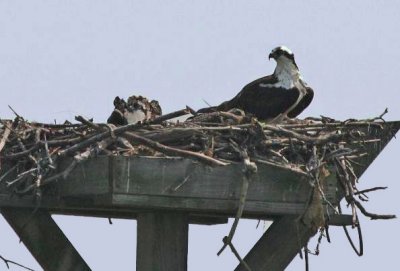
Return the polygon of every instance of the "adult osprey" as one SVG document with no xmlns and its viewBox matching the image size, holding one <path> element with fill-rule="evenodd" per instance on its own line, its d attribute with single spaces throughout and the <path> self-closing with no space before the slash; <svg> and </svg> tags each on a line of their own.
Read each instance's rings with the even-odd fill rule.
<svg viewBox="0 0 400 271">
<path fill-rule="evenodd" d="M 202 113 L 218 110 L 219 111 L 227 111 L 233 108 L 239 108 L 254 115 L 261 120 L 271 120 L 282 119 L 286 117 L 293 118 L 299 115 L 311 102 L 314 95 L 313 91 L 303 80 L 295 61 L 293 53 L 286 46 L 281 46 L 272 50 L 269 55 L 269 59 L 273 58 L 277 63 L 274 74 L 260 78 L 246 85 L 234 98 L 215 107 L 201 109 L 197 112 Z"/>
</svg>

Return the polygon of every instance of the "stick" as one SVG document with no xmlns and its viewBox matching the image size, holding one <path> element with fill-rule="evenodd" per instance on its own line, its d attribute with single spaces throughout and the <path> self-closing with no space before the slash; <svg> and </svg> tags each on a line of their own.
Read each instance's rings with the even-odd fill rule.
<svg viewBox="0 0 400 271">
<path fill-rule="evenodd" d="M 290 130 L 284 128 L 278 125 L 276 126 L 267 124 L 263 124 L 263 128 L 291 137 L 293 137 L 305 142 L 306 143 L 310 143 L 318 145 L 322 145 L 329 142 L 336 141 L 343 138 L 347 134 L 342 134 L 332 133 L 324 135 L 321 135 L 317 137 L 312 137 L 300 134 Z"/>
<path fill-rule="evenodd" d="M 9 263 L 13 264 L 25 269 L 30 271 L 34 271 L 34 270 L 23 265 L 18 263 L 11 260 L 9 260 L 0 255 L 0 259 L 3 260 L 8 269 L 10 269 Z"/>
<path fill-rule="evenodd" d="M 381 215 L 368 212 L 362 205 L 360 202 L 353 198 L 352 200 L 361 212 L 362 213 L 366 216 L 370 218 L 371 220 L 384 219 L 392 219 L 396 218 L 396 215 Z"/>
<path fill-rule="evenodd" d="M 124 136 L 134 141 L 147 146 L 155 150 L 163 153 L 167 155 L 178 156 L 186 157 L 201 161 L 207 164 L 217 166 L 223 166 L 228 164 L 218 160 L 199 153 L 188 151 L 166 146 L 162 144 L 147 138 L 138 135 L 131 132 L 123 132 Z M 91 123 L 87 121 L 81 116 L 77 116 L 75 119 L 82 122 L 87 125 L 92 127 L 96 129 L 102 129 L 98 125 Z M 174 112 L 168 115 L 174 114 L 176 115 L 177 113 L 181 114 L 185 110 L 179 110 L 181 111 Z"/>
<path fill-rule="evenodd" d="M 5 124 L 5 129 L 2 137 L 0 141 L 0 154 L 2 150 L 5 145 L 6 142 L 10 134 L 11 130 L 8 126 L 9 126 L 9 124 L 8 122 L 6 126 Z"/>
<path fill-rule="evenodd" d="M 15 114 L 17 118 L 24 119 L 9 105 L 8 104 L 9 109 Z"/>
<path fill-rule="evenodd" d="M 162 123 L 162 122 L 175 118 L 189 114 L 193 112 L 193 109 L 189 108 L 191 107 L 186 106 L 186 108 L 173 112 L 163 115 L 151 121 L 149 121 L 149 123 L 154 124 Z"/>
<path fill-rule="evenodd" d="M 388 188 L 389 187 L 373 187 L 375 188 L 371 188 L 355 192 L 354 195 L 358 195 L 363 194 L 374 191 L 380 190 L 384 190 Z"/>
<path fill-rule="evenodd" d="M 137 142 L 167 155 L 176 156 L 180 156 L 197 160 L 213 166 L 224 166 L 229 164 L 205 155 L 203 154 L 185 150 L 183 150 L 167 146 L 149 139 L 143 137 L 138 135 L 131 132 L 124 132 L 124 136 L 129 139 L 133 141 Z"/>
<path fill-rule="evenodd" d="M 257 172 L 257 168 L 256 164 L 252 163 L 250 160 L 246 150 L 240 149 L 236 142 L 232 141 L 233 146 L 240 154 L 243 160 L 244 168 L 241 191 L 239 201 L 239 207 L 236 214 L 235 219 L 228 236 L 224 237 L 223 240 L 224 244 L 217 254 L 219 256 L 229 244 L 232 250 L 232 246 L 233 247 L 231 242 L 237 227 L 240 219 L 242 216 L 245 204 L 245 202 L 248 190 L 249 184 L 252 175 Z M 238 259 L 242 259 L 239 256 Z"/>
</svg>

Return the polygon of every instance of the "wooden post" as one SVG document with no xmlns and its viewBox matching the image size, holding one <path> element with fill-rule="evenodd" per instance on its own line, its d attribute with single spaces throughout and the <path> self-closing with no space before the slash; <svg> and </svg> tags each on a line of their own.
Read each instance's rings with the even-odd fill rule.
<svg viewBox="0 0 400 271">
<path fill-rule="evenodd" d="M 82 271 L 91 270 L 89 267 L 58 226 L 47 211 L 41 210 L 37 210 L 34 216 L 31 216 L 33 210 L 24 208 L 9 208 L 3 207 L 1 209 L 1 213 L 14 230 L 25 245 L 44 270 L 64 271 L 73 270 Z"/>
<path fill-rule="evenodd" d="M 311 237 L 316 233 L 293 216 L 284 216 L 274 221 L 273 223 L 251 250 L 244 259 L 251 269 L 255 271 L 256 270 L 281 271 L 285 269 L 293 259 L 302 247 L 303 248 Z M 243 265 L 239 264 L 234 271 L 246 271 L 246 269 Z"/>
<path fill-rule="evenodd" d="M 139 213 L 137 220 L 137 271 L 168 271 L 172 270 L 177 271 L 187 271 L 188 234 L 188 220 L 187 215 L 179 213 L 172 213 L 150 212 L 148 213 Z"/>
</svg>

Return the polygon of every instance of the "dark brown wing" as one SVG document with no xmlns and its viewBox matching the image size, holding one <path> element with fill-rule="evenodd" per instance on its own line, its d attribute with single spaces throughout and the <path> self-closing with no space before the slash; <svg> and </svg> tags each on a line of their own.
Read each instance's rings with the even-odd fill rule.
<svg viewBox="0 0 400 271">
<path fill-rule="evenodd" d="M 293 110 L 292 110 L 288 113 L 288 117 L 290 118 L 294 118 L 302 113 L 309 105 L 312 101 L 314 96 L 314 92 L 310 87 L 306 86 L 306 94 Z"/>
<path fill-rule="evenodd" d="M 277 82 L 277 77 L 270 75 L 256 80 L 246 85 L 239 94 L 229 101 L 223 103 L 216 108 L 225 111 L 235 108 L 240 108 L 246 112 L 251 113 L 261 120 L 266 120 L 275 117 L 284 112 L 297 101 L 300 92 L 295 88 L 289 89 L 267 86 L 261 86 L 264 84 L 273 84 Z"/>
<path fill-rule="evenodd" d="M 113 124 L 117 126 L 120 126 L 128 124 L 127 120 L 126 119 L 121 111 L 117 109 L 114 109 L 114 110 L 110 116 L 107 120 L 107 123 L 109 123 Z"/>
<path fill-rule="evenodd" d="M 277 82 L 277 78 L 273 75 L 267 75 L 269 76 L 262 77 L 256 80 L 251 82 L 245 86 L 243 88 L 233 99 L 224 102 L 218 106 L 215 106 L 203 108 L 198 110 L 197 113 L 209 113 L 214 112 L 219 110 L 222 111 L 228 111 L 233 108 L 237 108 L 236 104 L 237 105 L 238 101 L 245 91 L 245 96 L 248 96 L 246 95 L 247 89 L 255 88 L 253 87 L 260 84 L 260 83 L 269 84 L 273 84 Z"/>
</svg>

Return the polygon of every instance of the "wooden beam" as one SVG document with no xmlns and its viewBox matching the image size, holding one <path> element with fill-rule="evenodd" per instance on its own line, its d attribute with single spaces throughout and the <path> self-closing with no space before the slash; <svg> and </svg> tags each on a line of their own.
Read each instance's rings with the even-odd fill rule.
<svg viewBox="0 0 400 271">
<path fill-rule="evenodd" d="M 31 216 L 33 209 L 17 208 L 6 208 L 1 208 L 1 212 L 4 217 L 11 226 L 28 249 L 44 270 L 65 271 L 71 270 L 84 271 L 91 270 L 83 259 L 64 234 L 51 217 L 49 213 L 43 210 L 37 210 L 34 216 Z"/>
<path fill-rule="evenodd" d="M 136 195 L 114 194 L 112 203 L 114 207 L 137 209 L 165 210 L 174 211 L 212 215 L 230 217 L 234 217 L 237 211 L 239 200 L 207 199 L 200 198 L 170 197 L 147 195 Z M 306 206 L 305 203 L 285 203 L 279 202 L 257 201 L 246 200 L 243 216 L 245 218 L 264 218 L 279 215 L 298 215 L 303 214 Z"/>
<path fill-rule="evenodd" d="M 188 220 L 186 215 L 178 213 L 152 212 L 139 214 L 137 220 L 137 271 L 146 271 L 150 270 L 161 271 L 167 271 L 171 270 L 178 271 L 187 271 L 188 234 Z"/>
<path fill-rule="evenodd" d="M 113 172 L 111 173 L 113 185 L 113 194 L 164 196 L 182 198 L 220 199 L 229 200 L 239 200 L 241 188 L 241 182 L 243 166 L 240 164 L 231 164 L 227 166 L 211 167 L 198 163 L 188 159 L 166 158 L 113 157 Z M 258 164 L 258 170 L 252 179 L 247 196 L 247 200 L 262 201 L 266 199 L 271 202 L 307 202 L 310 189 L 310 185 L 305 176 L 297 172 L 275 167 L 270 165 Z"/>
<path fill-rule="evenodd" d="M 296 255 L 300 249 L 304 247 L 308 241 L 316 232 L 305 225 L 294 216 L 284 216 L 274 221 L 273 223 L 246 256 L 244 260 L 249 266 L 253 270 L 281 271 L 285 269 Z M 247 271 L 245 267 L 240 264 L 236 267 L 235 271 Z"/>
<path fill-rule="evenodd" d="M 84 162 L 70 173 L 67 179 L 57 183 L 59 195 L 63 197 L 72 197 L 108 194 L 145 195 L 193 198 L 235 200 L 239 199 L 241 187 L 242 165 L 238 163 L 225 166 L 213 167 L 207 166 L 189 159 L 157 157 L 128 157 L 118 156 L 116 157 L 97 157 Z M 249 200 L 262 201 L 266 199 L 272 202 L 307 202 L 310 188 L 306 175 L 299 170 L 289 170 L 275 166 L 263 164 L 258 164 L 258 170 L 252 179 L 247 198 Z M 66 161 L 62 160 L 58 170 L 61 171 L 70 164 Z"/>
<path fill-rule="evenodd" d="M 102 197 L 91 197 L 68 199 L 66 198 L 62 199 L 55 197 L 43 197 L 40 208 L 46 210 L 52 214 L 65 215 L 70 215 L 94 217 L 125 219 L 136 219 L 137 213 L 145 211 L 143 209 L 125 208 L 119 208 L 112 205 L 111 200 L 100 199 Z M 13 197 L 10 195 L 0 193 L 0 208 L 5 207 L 31 208 L 31 209 L 35 208 L 35 196 Z M 224 216 L 219 216 L 204 214 L 189 213 L 189 224 L 209 225 L 224 224 L 228 223 L 228 217 Z"/>
</svg>

